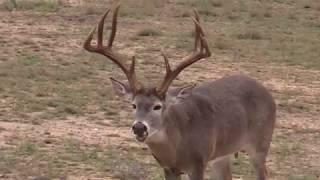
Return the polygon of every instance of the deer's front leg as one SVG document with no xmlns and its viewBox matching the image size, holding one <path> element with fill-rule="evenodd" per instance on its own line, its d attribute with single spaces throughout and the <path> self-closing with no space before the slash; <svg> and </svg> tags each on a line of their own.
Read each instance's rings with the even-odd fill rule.
<svg viewBox="0 0 320 180">
<path fill-rule="evenodd" d="M 204 168 L 205 170 L 204 166 L 200 165 L 196 167 L 189 173 L 188 174 L 190 180 L 204 180 Z"/>
<path fill-rule="evenodd" d="M 165 169 L 164 172 L 165 176 L 165 180 L 181 180 L 181 178 L 180 174 L 175 173 L 174 171 L 168 170 Z"/>
</svg>

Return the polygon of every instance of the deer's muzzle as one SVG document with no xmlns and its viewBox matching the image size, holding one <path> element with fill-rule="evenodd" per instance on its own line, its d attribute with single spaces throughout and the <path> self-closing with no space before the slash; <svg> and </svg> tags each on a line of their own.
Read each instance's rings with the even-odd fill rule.
<svg viewBox="0 0 320 180">
<path fill-rule="evenodd" d="M 142 142 L 146 139 L 148 135 L 147 131 L 147 127 L 141 122 L 139 122 L 135 123 L 132 127 L 133 133 L 135 134 L 138 141 Z"/>
</svg>

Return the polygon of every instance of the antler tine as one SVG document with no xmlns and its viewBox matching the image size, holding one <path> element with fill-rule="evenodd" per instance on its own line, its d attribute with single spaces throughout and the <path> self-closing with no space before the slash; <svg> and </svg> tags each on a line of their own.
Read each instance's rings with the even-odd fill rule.
<svg viewBox="0 0 320 180">
<path fill-rule="evenodd" d="M 192 19 L 195 25 L 195 43 L 194 52 L 190 55 L 184 58 L 183 59 L 181 63 L 179 64 L 172 71 L 170 68 L 169 62 L 166 56 L 163 54 L 166 66 L 166 73 L 164 78 L 162 82 L 159 87 L 160 88 L 157 88 L 159 96 L 164 97 L 169 87 L 172 82 L 179 74 L 182 70 L 201 59 L 211 56 L 207 41 L 206 40 L 204 34 L 204 32 L 200 24 L 200 19 L 198 14 L 196 10 L 194 10 L 195 15 Z"/>
<path fill-rule="evenodd" d="M 90 52 L 92 52 L 96 49 L 92 47 L 91 42 L 93 38 L 93 36 L 96 30 L 96 27 L 94 27 L 89 34 L 83 46 L 83 48 Z"/>
<path fill-rule="evenodd" d="M 137 82 L 135 74 L 135 56 L 132 56 L 132 59 L 129 71 L 129 74 L 133 82 L 135 88 L 138 88 L 137 87 Z M 135 90 L 137 89 L 133 89 Z"/>
<path fill-rule="evenodd" d="M 200 19 L 198 14 L 196 10 L 194 9 L 193 9 L 195 16 L 195 18 L 191 17 L 195 25 L 195 43 L 194 41 L 195 45 L 194 50 L 195 52 L 198 48 L 199 44 L 199 37 L 200 39 L 199 34 L 200 36 L 199 32 L 199 29 L 196 23 L 196 22 L 200 22 Z"/>
<path fill-rule="evenodd" d="M 128 68 L 123 59 L 116 53 L 112 51 L 112 45 L 115 38 L 117 27 L 117 19 L 118 11 L 120 7 L 118 4 L 114 11 L 112 21 L 112 26 L 107 46 L 103 46 L 103 35 L 105 18 L 106 18 L 110 11 L 110 9 L 108 9 L 104 15 L 101 18 L 98 24 L 97 41 L 97 46 L 93 46 L 91 43 L 94 34 L 96 30 L 96 28 L 93 29 L 88 36 L 83 46 L 87 51 L 97 53 L 105 56 L 111 60 L 113 62 L 119 66 L 126 76 L 128 80 L 130 86 L 134 94 L 136 92 L 139 84 L 138 83 L 136 79 L 135 72 L 135 58 L 133 57 L 131 65 Z"/>
<path fill-rule="evenodd" d="M 105 13 L 100 20 L 99 24 L 98 25 L 98 29 L 97 42 L 98 48 L 103 48 L 103 35 L 104 25 L 105 19 L 109 13 L 110 11 L 110 9 L 108 9 Z"/>
<path fill-rule="evenodd" d="M 168 58 L 167 57 L 164 53 L 163 51 L 162 54 L 162 55 L 164 59 L 166 70 L 166 72 L 167 74 L 171 72 L 171 69 Z"/>
<path fill-rule="evenodd" d="M 112 30 L 111 30 L 109 39 L 108 43 L 108 47 L 112 47 L 113 42 L 115 38 L 117 27 L 117 23 L 118 11 L 120 7 L 120 5 L 118 5 L 115 9 L 112 22 Z"/>
</svg>

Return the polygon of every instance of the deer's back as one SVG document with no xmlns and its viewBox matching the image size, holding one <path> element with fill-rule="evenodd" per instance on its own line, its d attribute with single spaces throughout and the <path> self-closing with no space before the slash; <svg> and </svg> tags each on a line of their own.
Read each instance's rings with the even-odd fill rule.
<svg viewBox="0 0 320 180">
<path fill-rule="evenodd" d="M 275 120 L 275 104 L 271 95 L 265 87 L 253 79 L 243 75 L 232 75 L 210 82 L 204 84 L 194 89 L 193 101 L 205 106 L 198 109 L 205 115 L 196 121 L 201 121 L 204 123 L 199 123 L 199 126 L 203 126 L 202 129 L 207 129 L 203 132 L 207 132 L 217 138 L 216 146 L 215 157 L 225 155 L 234 151 L 238 151 L 245 143 L 251 143 L 255 141 L 261 141 L 266 134 L 272 134 Z M 211 108 L 203 108 L 209 106 Z M 210 137 L 208 137 L 208 141 L 210 141 Z"/>
<path fill-rule="evenodd" d="M 269 117 L 266 119 L 272 119 L 275 114 L 275 104 L 274 100 L 272 96 L 266 88 L 261 84 L 255 80 L 251 78 L 244 75 L 232 75 L 210 82 L 204 84 L 195 89 L 194 92 L 195 96 L 198 96 L 205 100 L 213 107 L 217 109 L 217 112 L 221 111 L 227 113 L 227 110 L 231 110 L 230 114 L 236 113 L 233 108 L 243 108 L 245 114 L 248 121 L 249 129 L 256 119 L 264 119 L 265 117 Z"/>
</svg>

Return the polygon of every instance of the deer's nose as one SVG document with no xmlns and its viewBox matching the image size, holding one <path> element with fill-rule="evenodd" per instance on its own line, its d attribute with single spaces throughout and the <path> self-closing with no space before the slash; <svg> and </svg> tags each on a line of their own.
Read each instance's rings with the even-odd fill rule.
<svg viewBox="0 0 320 180">
<path fill-rule="evenodd" d="M 140 122 L 135 123 L 132 127 L 132 129 L 135 135 L 142 136 L 145 134 L 143 133 L 147 131 L 147 127 L 142 123 Z"/>
</svg>

